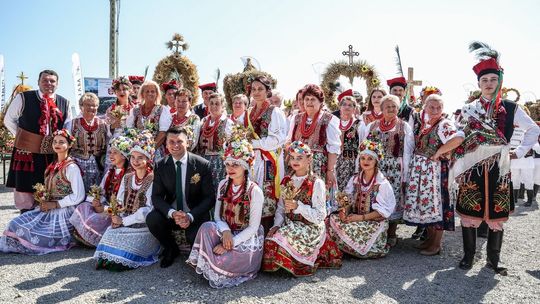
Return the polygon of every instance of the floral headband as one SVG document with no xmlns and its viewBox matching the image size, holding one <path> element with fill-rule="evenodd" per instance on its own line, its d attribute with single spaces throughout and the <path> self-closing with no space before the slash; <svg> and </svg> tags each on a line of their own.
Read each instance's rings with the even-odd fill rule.
<svg viewBox="0 0 540 304">
<path fill-rule="evenodd" d="M 224 162 L 230 161 L 238 163 L 246 170 L 250 170 L 253 163 L 255 157 L 253 148 L 247 139 L 242 139 L 242 140 L 230 142 L 225 150 L 223 158 Z"/>
<path fill-rule="evenodd" d="M 306 144 L 300 141 L 295 141 L 291 143 L 288 149 L 289 154 L 290 153 L 292 152 L 303 155 L 312 155 L 312 151 L 310 147 Z"/>
<path fill-rule="evenodd" d="M 125 136 L 119 136 L 111 140 L 110 147 L 115 149 L 119 151 L 123 156 L 127 158 L 130 154 L 131 152 L 131 148 L 133 144 L 133 140 Z"/>
<path fill-rule="evenodd" d="M 383 159 L 384 159 L 383 146 L 378 142 L 370 140 L 365 140 L 360 144 L 359 151 L 360 149 L 360 154 L 366 154 L 371 156 L 375 158 L 379 161 Z"/>
<path fill-rule="evenodd" d="M 423 99 L 428 97 L 428 96 L 433 94 L 442 95 L 442 92 L 437 87 L 431 86 L 427 86 L 423 88 L 420 93 L 420 97 L 423 98 Z"/>
<path fill-rule="evenodd" d="M 131 153 L 138 152 L 146 156 L 152 161 L 155 153 L 155 143 L 152 134 L 149 130 L 142 130 L 138 135 L 133 141 L 131 148 Z"/>
<path fill-rule="evenodd" d="M 113 80 L 112 85 L 113 90 L 114 90 L 118 89 L 121 85 L 125 85 L 129 87 L 130 89 L 132 86 L 132 84 L 128 78 L 129 77 L 123 76 L 121 76 Z"/>
<path fill-rule="evenodd" d="M 73 143 L 77 140 L 76 139 L 73 135 L 72 136 L 68 130 L 64 128 L 65 129 L 60 129 L 53 132 L 53 137 L 56 136 L 60 136 L 65 137 L 68 141 L 69 144 Z"/>
</svg>

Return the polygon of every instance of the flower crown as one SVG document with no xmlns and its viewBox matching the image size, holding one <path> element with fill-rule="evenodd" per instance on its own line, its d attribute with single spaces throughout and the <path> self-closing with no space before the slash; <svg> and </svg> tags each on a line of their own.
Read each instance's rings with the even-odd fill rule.
<svg viewBox="0 0 540 304">
<path fill-rule="evenodd" d="M 239 162 L 247 171 L 252 166 L 255 156 L 253 148 L 250 142 L 245 139 L 229 142 L 223 156 L 223 160 L 225 161 L 229 160 Z"/>
<path fill-rule="evenodd" d="M 300 141 L 295 141 L 291 143 L 288 149 L 288 150 L 289 153 L 293 152 L 298 154 L 307 155 L 312 155 L 312 151 L 310 147 L 306 144 Z"/>
<path fill-rule="evenodd" d="M 63 128 L 65 129 L 60 129 L 53 132 L 53 137 L 56 136 L 61 136 L 66 138 L 70 144 L 75 142 L 76 140 L 76 138 L 72 135 L 70 133 L 67 129 Z"/>
<path fill-rule="evenodd" d="M 433 86 L 426 86 L 421 90 L 420 95 L 421 98 L 426 98 L 430 95 L 433 94 L 442 95 L 442 92 L 437 87 Z"/>
<path fill-rule="evenodd" d="M 151 160 L 153 159 L 155 151 L 155 144 L 154 139 L 152 133 L 148 130 L 142 130 L 133 141 L 131 148 L 131 152 L 138 152 L 143 154 Z"/>
<path fill-rule="evenodd" d="M 115 149 L 119 151 L 123 156 L 127 157 L 130 155 L 132 144 L 133 146 L 133 141 L 131 138 L 124 136 L 119 136 L 113 139 L 112 139 L 110 143 L 110 147 Z"/>
<path fill-rule="evenodd" d="M 359 148 L 360 154 L 366 154 L 370 155 L 374 157 L 379 161 L 383 159 L 384 159 L 384 151 L 382 146 L 381 143 L 374 141 L 365 139 L 360 145 Z"/>
<path fill-rule="evenodd" d="M 123 76 L 121 76 L 113 80 L 112 84 L 112 88 L 114 89 L 118 89 L 120 86 L 121 85 L 125 85 L 131 88 L 132 86 L 132 84 L 128 78 L 129 77 Z"/>
</svg>

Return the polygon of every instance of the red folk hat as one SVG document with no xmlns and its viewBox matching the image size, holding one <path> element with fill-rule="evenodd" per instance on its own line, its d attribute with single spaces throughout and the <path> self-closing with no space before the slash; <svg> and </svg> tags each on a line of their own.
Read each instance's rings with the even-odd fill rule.
<svg viewBox="0 0 540 304">
<path fill-rule="evenodd" d="M 340 94 L 339 93 L 338 100 L 339 101 L 343 100 L 341 99 L 347 96 L 353 96 L 353 92 L 352 89 L 349 89 L 345 91 Z"/>
<path fill-rule="evenodd" d="M 483 60 L 481 61 L 473 67 L 473 70 L 477 76 L 478 79 L 482 76 L 486 74 L 493 73 L 500 75 L 500 72 L 503 70 L 498 63 L 496 59 L 492 58 L 488 58 L 490 59 Z"/>
<path fill-rule="evenodd" d="M 178 83 L 174 79 L 168 82 L 165 82 L 161 84 L 161 87 L 164 92 L 166 92 L 171 89 L 173 89 L 178 90 L 179 88 Z"/>
<path fill-rule="evenodd" d="M 387 84 L 391 90 L 393 86 L 400 86 L 404 88 L 406 88 L 407 84 L 407 80 L 403 77 L 399 77 L 395 78 L 392 79 L 388 80 L 387 79 Z"/>
<path fill-rule="evenodd" d="M 215 92 L 217 91 L 217 87 L 216 83 L 206 83 L 208 84 L 203 84 L 199 86 L 199 89 L 201 89 L 201 91 L 210 90 Z"/>
<path fill-rule="evenodd" d="M 141 84 L 143 83 L 145 79 L 144 76 L 128 76 L 129 80 L 132 84 Z"/>
</svg>

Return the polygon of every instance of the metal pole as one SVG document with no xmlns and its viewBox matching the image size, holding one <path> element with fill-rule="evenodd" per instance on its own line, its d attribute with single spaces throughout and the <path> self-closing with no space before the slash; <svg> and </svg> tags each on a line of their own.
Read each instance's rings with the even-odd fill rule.
<svg viewBox="0 0 540 304">
<path fill-rule="evenodd" d="M 116 31 L 117 25 L 116 23 L 117 19 L 117 13 L 116 0 L 110 0 L 110 38 L 109 61 L 109 78 L 117 78 L 117 65 L 118 61 L 117 56 L 117 29 Z"/>
</svg>

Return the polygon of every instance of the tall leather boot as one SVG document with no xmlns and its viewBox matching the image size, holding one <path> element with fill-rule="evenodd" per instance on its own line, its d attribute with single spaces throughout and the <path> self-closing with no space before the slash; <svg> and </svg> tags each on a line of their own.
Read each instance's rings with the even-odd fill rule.
<svg viewBox="0 0 540 304">
<path fill-rule="evenodd" d="M 518 194 L 518 198 L 520 199 L 524 199 L 525 190 L 523 182 L 521 185 L 520 183 L 520 186 Z"/>
<path fill-rule="evenodd" d="M 517 206 L 519 191 L 519 189 L 513 189 L 513 197 L 514 205 Z"/>
<path fill-rule="evenodd" d="M 502 267 L 498 266 L 500 259 L 500 253 L 502 245 L 503 239 L 503 231 L 494 231 L 490 229 L 488 234 L 487 247 L 487 262 L 486 266 L 494 270 L 498 274 L 505 276 L 507 275 L 507 269 Z"/>
<path fill-rule="evenodd" d="M 533 199 L 534 195 L 534 190 L 526 190 L 527 192 L 527 200 L 524 204 L 524 206 L 528 207 L 532 206 Z"/>
<path fill-rule="evenodd" d="M 534 184 L 533 189 L 533 197 L 534 201 L 536 201 L 537 195 L 540 188 L 540 185 L 536 184 Z"/>
<path fill-rule="evenodd" d="M 484 221 L 482 221 L 482 222 L 478 228 L 477 229 L 477 237 L 486 238 L 487 238 L 488 232 L 488 226 L 486 222 Z"/>
<path fill-rule="evenodd" d="M 461 260 L 459 264 L 459 268 L 466 270 L 468 270 L 472 268 L 474 257 L 476 250 L 476 235 L 477 233 L 476 228 L 470 227 L 462 227 L 463 247 L 464 252 L 464 256 L 462 260 Z"/>
</svg>

